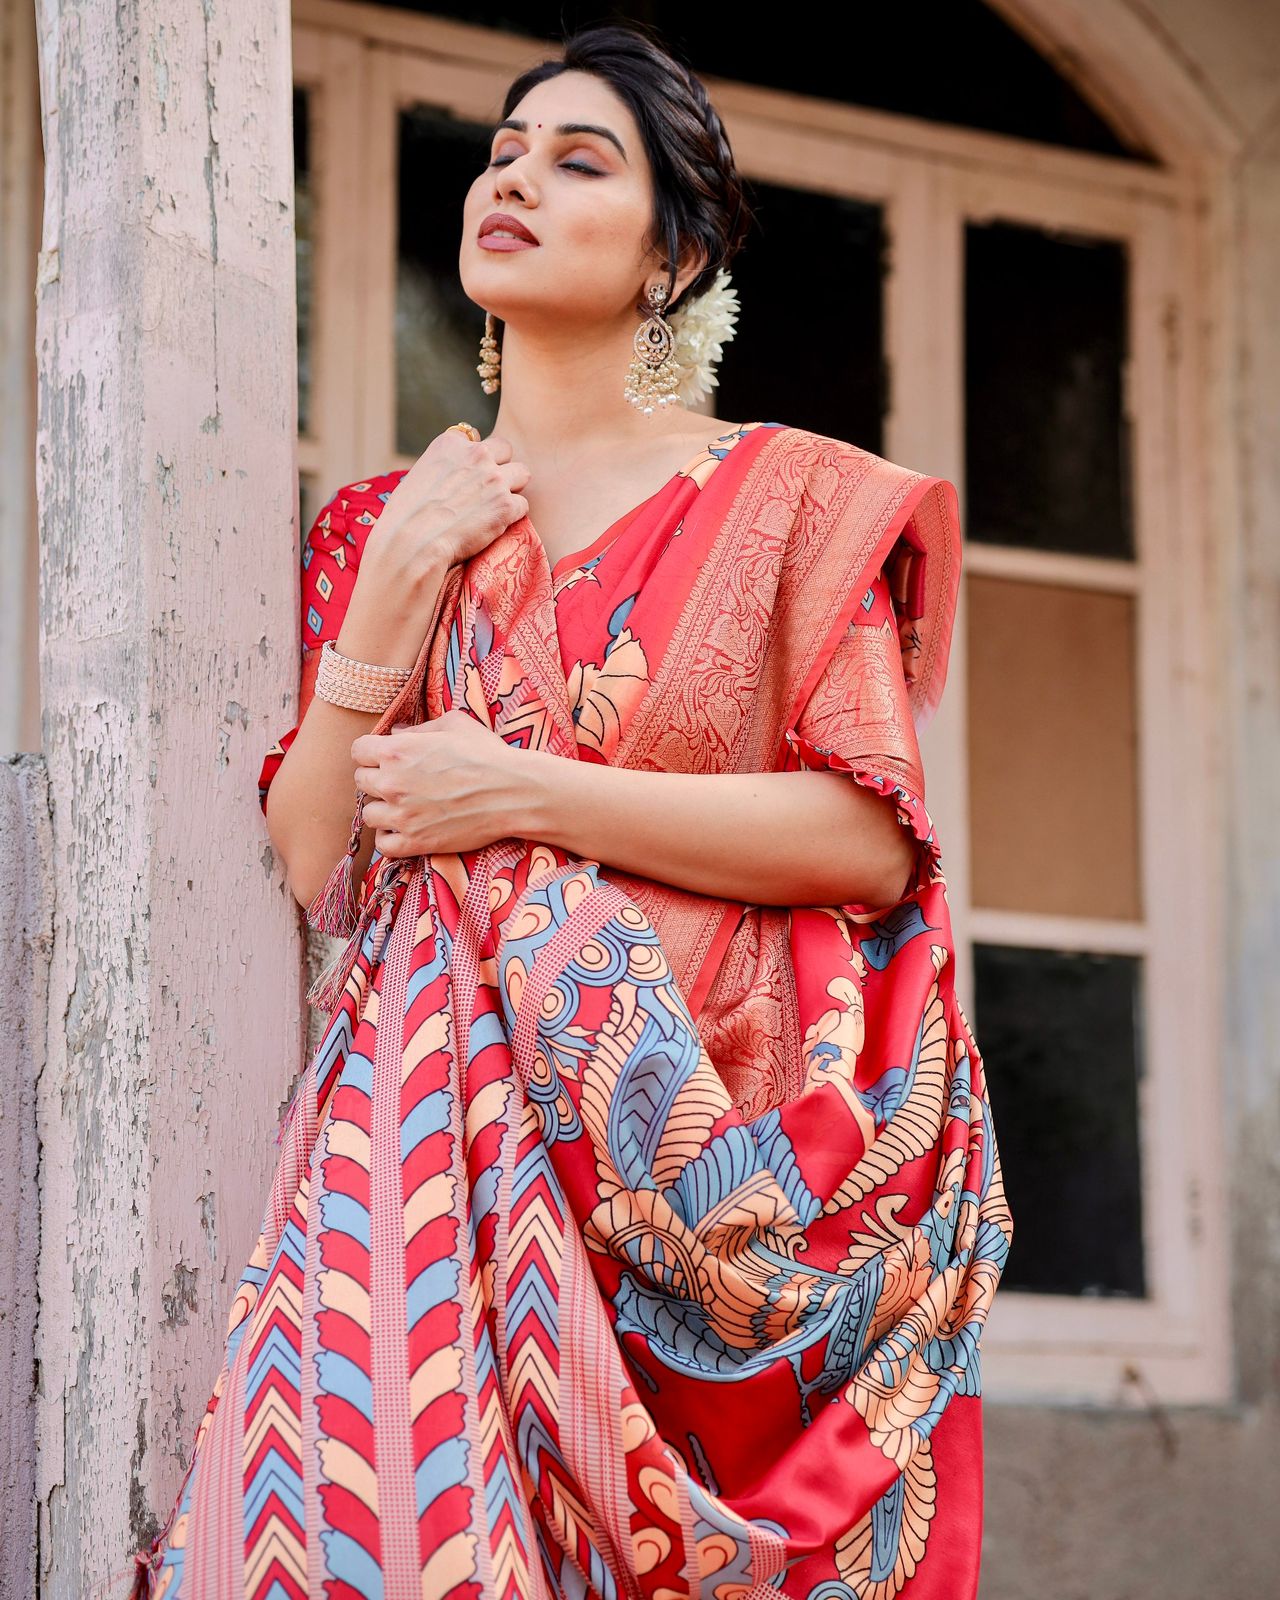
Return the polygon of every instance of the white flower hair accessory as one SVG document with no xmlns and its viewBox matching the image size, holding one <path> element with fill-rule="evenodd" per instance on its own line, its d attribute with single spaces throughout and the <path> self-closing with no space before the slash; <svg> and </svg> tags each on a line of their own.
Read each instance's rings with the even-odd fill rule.
<svg viewBox="0 0 1280 1600">
<path fill-rule="evenodd" d="M 677 398 L 686 405 L 700 400 L 719 384 L 714 369 L 722 357 L 724 345 L 734 338 L 739 302 L 728 272 L 721 267 L 711 287 L 689 303 L 676 309 L 667 319 L 674 337 L 672 361 L 675 370 Z"/>
</svg>

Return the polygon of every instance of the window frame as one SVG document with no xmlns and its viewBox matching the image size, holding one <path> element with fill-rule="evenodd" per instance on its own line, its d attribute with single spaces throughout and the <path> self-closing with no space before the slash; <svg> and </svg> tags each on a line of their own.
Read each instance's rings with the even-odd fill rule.
<svg viewBox="0 0 1280 1600">
<path fill-rule="evenodd" d="M 1015 549 L 965 537 L 964 571 L 1134 594 L 1142 920 L 1117 922 L 988 910 L 973 905 L 968 862 L 966 584 L 962 584 L 943 703 L 921 739 L 931 813 L 942 839 L 957 957 L 956 986 L 981 1048 L 982 1022 L 973 1004 L 973 941 L 1141 954 L 1144 1056 L 1138 1085 L 1147 1299 L 1046 1295 L 1001 1289 L 984 1332 L 984 1393 L 995 1401 L 1121 1405 L 1135 1383 L 1173 1403 L 1219 1403 L 1231 1397 L 1219 963 L 1192 952 L 1221 946 L 1226 912 L 1212 841 L 1223 835 L 1221 785 L 1187 772 L 1186 750 L 1219 751 L 1201 563 L 1213 545 L 1207 490 L 1204 356 L 1197 338 L 1208 297 L 1201 176 L 707 78 L 743 171 L 752 177 L 881 204 L 889 243 L 884 326 L 890 390 L 883 449 L 890 459 L 952 480 L 964 505 L 964 224 L 996 219 L 1123 240 L 1130 262 L 1130 357 L 1125 394 L 1132 430 L 1133 561 Z M 311 92 L 311 157 L 316 209 L 312 430 L 299 444 L 299 467 L 323 490 L 364 473 L 412 464 L 394 449 L 397 117 L 402 106 L 424 101 L 476 120 L 496 119 L 501 95 L 513 74 L 544 54 L 535 41 L 428 16 L 323 0 L 297 0 L 294 12 L 295 82 Z M 993 1112 L 999 1132 L 999 1063 L 991 1063 Z"/>
</svg>

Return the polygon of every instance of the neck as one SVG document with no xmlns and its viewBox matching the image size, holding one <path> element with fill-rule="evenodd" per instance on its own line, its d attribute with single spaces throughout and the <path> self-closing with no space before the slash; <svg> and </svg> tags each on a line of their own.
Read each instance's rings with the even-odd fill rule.
<svg viewBox="0 0 1280 1600">
<path fill-rule="evenodd" d="M 638 321 L 632 316 L 625 323 L 573 329 L 571 338 L 560 330 L 504 326 L 501 333 L 501 383 L 494 432 L 511 441 L 517 458 L 542 471 L 554 471 L 632 440 L 641 449 L 645 443 L 688 431 L 690 412 L 677 402 L 646 417 L 625 399 L 623 391 L 633 351 L 632 337 Z"/>
</svg>

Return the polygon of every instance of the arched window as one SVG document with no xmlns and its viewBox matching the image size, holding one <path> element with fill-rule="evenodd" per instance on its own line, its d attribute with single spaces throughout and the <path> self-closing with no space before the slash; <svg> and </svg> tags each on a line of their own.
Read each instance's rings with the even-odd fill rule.
<svg viewBox="0 0 1280 1600">
<path fill-rule="evenodd" d="M 1200 439 L 1194 416 L 1198 206 L 1195 185 L 1105 118 L 1016 32 L 975 0 L 929 7 L 927 53 L 893 33 L 920 30 L 919 8 L 881 8 L 829 54 L 783 35 L 723 27 L 721 15 L 660 5 L 644 12 L 707 76 L 752 189 L 760 227 L 733 271 L 744 309 L 713 400 L 717 414 L 811 426 L 957 483 L 967 543 L 949 686 L 922 745 L 960 954 L 958 984 L 986 1062 L 1017 1234 L 1003 1287 L 984 1338 L 986 1392 L 994 1399 L 1112 1400 L 1137 1367 L 1167 1400 L 1220 1400 L 1228 1384 L 1213 1138 L 1202 1134 L 1216 1101 L 1209 968 L 1196 948 L 1197 928 L 1217 914 L 1205 861 L 1209 775 L 1201 688 L 1203 623 L 1195 580 Z M 483 426 L 494 410 L 474 375 L 483 318 L 456 285 L 458 206 L 481 163 L 506 84 L 538 51 L 485 6 L 311 8 L 297 0 L 295 28 L 303 518 L 337 482 L 411 462 L 439 428 L 463 415 Z M 546 6 L 548 36 L 573 17 Z"/>
</svg>

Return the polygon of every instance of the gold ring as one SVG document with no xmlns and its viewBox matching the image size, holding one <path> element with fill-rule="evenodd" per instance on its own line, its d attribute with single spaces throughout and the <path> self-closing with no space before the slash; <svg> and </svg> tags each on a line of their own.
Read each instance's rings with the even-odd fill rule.
<svg viewBox="0 0 1280 1600">
<path fill-rule="evenodd" d="M 482 438 L 479 431 L 474 425 L 464 421 L 450 425 L 445 431 L 458 431 L 463 433 L 470 439 L 477 442 Z"/>
</svg>

